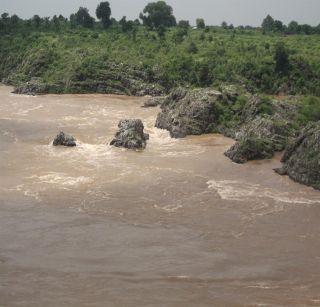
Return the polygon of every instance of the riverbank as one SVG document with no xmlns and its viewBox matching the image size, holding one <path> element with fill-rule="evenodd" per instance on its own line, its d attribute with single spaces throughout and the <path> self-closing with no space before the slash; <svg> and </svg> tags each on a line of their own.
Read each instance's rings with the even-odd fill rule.
<svg viewBox="0 0 320 307">
<path fill-rule="evenodd" d="M 285 35 L 271 33 L 263 35 L 260 31 L 239 29 L 227 30 L 216 27 L 210 27 L 206 29 L 187 29 L 182 32 L 180 28 L 168 29 L 163 38 L 159 39 L 156 33 L 142 26 L 138 26 L 135 38 L 119 29 L 61 29 L 57 31 L 31 29 L 21 33 L 18 29 L 0 36 L 0 79 L 23 90 L 28 84 L 35 84 L 38 93 L 110 93 L 136 95 L 158 95 L 179 86 L 202 87 L 219 86 L 223 83 L 241 85 L 251 92 L 258 93 L 296 95 L 320 95 L 319 48 L 319 35 Z M 283 73 L 276 72 L 275 51 L 279 41 L 284 44 L 289 57 L 289 69 Z"/>
</svg>

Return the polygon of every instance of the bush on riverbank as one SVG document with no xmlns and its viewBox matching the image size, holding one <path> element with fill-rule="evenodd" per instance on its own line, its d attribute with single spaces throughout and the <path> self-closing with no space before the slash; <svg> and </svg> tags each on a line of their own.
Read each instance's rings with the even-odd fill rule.
<svg viewBox="0 0 320 307">
<path fill-rule="evenodd" d="M 132 83 L 139 82 L 142 87 L 148 84 L 158 84 L 166 91 L 179 85 L 196 87 L 211 86 L 219 86 L 222 82 L 242 85 L 252 92 L 261 92 L 269 94 L 289 94 L 320 95 L 320 70 L 319 35 L 311 35 L 307 37 L 301 35 L 283 36 L 279 34 L 264 35 L 257 30 L 245 30 L 241 29 L 227 30 L 215 27 L 193 30 L 189 29 L 183 31 L 178 27 L 168 29 L 162 38 L 158 37 L 157 33 L 142 26 L 136 26 L 135 36 L 130 33 L 123 32 L 120 28 L 114 27 L 107 29 L 62 28 L 58 31 L 38 31 L 34 29 L 28 33 L 25 29 L 8 33 L 0 37 L 0 77 L 8 83 L 16 85 L 29 81 L 34 77 L 41 78 L 50 92 L 91 92 L 95 91 L 134 94 L 139 89 L 132 89 Z M 283 42 L 289 57 L 289 65 L 285 72 L 276 72 L 275 51 L 278 42 Z M 190 45 L 196 46 L 196 52 L 190 52 Z"/>
</svg>

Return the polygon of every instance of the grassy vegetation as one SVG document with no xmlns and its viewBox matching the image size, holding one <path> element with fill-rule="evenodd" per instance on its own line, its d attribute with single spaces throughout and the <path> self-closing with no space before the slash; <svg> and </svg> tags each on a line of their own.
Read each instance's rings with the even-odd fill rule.
<svg viewBox="0 0 320 307">
<path fill-rule="evenodd" d="M 134 32 L 123 32 L 118 26 L 107 29 L 64 28 L 57 31 L 24 30 L 9 32 L 0 37 L 0 78 L 8 82 L 16 85 L 36 77 L 48 86 L 48 92 L 68 92 L 79 91 L 79 87 L 74 88 L 73 83 L 93 83 L 102 82 L 111 87 L 125 87 L 118 75 L 127 75 L 129 79 L 138 75 L 146 81 L 157 82 L 168 90 L 179 85 L 196 87 L 217 86 L 223 83 L 244 85 L 249 91 L 270 94 L 282 93 L 320 96 L 320 35 L 294 35 L 286 36 L 274 33 L 264 34 L 256 29 L 249 30 L 239 29 L 223 29 L 219 27 L 208 27 L 204 29 L 182 29 L 178 27 L 169 28 L 161 39 L 157 33 L 139 25 Z M 289 66 L 284 72 L 276 72 L 275 48 L 279 42 L 283 43 L 289 55 Z"/>
</svg>

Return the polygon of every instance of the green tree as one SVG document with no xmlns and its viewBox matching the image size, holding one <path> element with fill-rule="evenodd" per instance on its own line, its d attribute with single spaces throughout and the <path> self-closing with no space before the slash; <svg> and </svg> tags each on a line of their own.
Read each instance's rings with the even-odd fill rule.
<svg viewBox="0 0 320 307">
<path fill-rule="evenodd" d="M 285 73 L 288 71 L 290 63 L 289 62 L 289 52 L 284 43 L 282 42 L 278 42 L 276 45 L 275 49 L 275 53 L 274 58 L 276 64 L 275 67 L 275 71 L 278 73 Z"/>
<path fill-rule="evenodd" d="M 15 26 L 20 22 L 20 18 L 16 15 L 12 15 L 10 18 L 10 22 L 12 26 Z"/>
<path fill-rule="evenodd" d="M 224 21 L 221 23 L 221 27 L 224 29 L 228 29 L 228 25 L 226 21 Z"/>
<path fill-rule="evenodd" d="M 154 2 L 150 3 L 144 8 L 143 13 L 140 13 L 140 18 L 143 22 L 144 25 L 153 30 L 155 30 L 159 33 L 162 33 L 164 28 L 176 26 L 176 20 L 173 14 L 173 10 L 171 6 L 167 5 L 165 1 L 157 1 L 159 2 Z"/>
<path fill-rule="evenodd" d="M 181 20 L 178 22 L 178 26 L 179 28 L 188 29 L 190 28 L 190 24 L 188 20 Z"/>
<path fill-rule="evenodd" d="M 205 22 L 203 18 L 198 18 L 196 21 L 197 28 L 200 29 L 204 29 L 205 27 Z"/>
<path fill-rule="evenodd" d="M 102 2 L 97 6 L 96 13 L 97 18 L 100 20 L 104 28 L 108 28 L 111 24 L 110 15 L 111 17 L 111 10 L 109 2 L 105 1 L 107 2 Z"/>
<path fill-rule="evenodd" d="M 262 24 L 262 28 L 265 32 L 269 32 L 273 31 L 274 27 L 275 20 L 274 22 L 274 20 L 270 15 L 266 15 L 268 16 L 263 20 Z"/>
<path fill-rule="evenodd" d="M 313 33 L 313 29 L 312 26 L 311 26 L 307 24 L 303 24 L 302 26 L 301 24 L 301 32 L 307 35 L 309 35 Z"/>
<path fill-rule="evenodd" d="M 299 26 L 298 22 L 294 21 L 291 21 L 288 26 L 288 33 L 291 34 L 298 34 L 299 32 Z"/>
<path fill-rule="evenodd" d="M 32 22 L 36 28 L 39 28 L 41 23 L 41 19 L 38 15 L 34 15 L 32 19 Z"/>
<path fill-rule="evenodd" d="M 129 20 L 129 21 L 126 20 L 126 16 L 122 16 L 124 17 L 119 21 L 119 25 L 120 25 L 123 32 L 129 32 L 133 31 L 133 30 L 136 26 L 134 22 L 134 21 Z"/>
<path fill-rule="evenodd" d="M 274 31 L 281 32 L 284 30 L 284 26 L 282 22 L 278 20 L 275 20 L 274 22 L 273 29 Z"/>
<path fill-rule="evenodd" d="M 80 7 L 78 11 L 75 15 L 75 20 L 76 24 L 84 27 L 91 28 L 92 28 L 94 24 L 94 20 L 93 17 L 90 16 L 88 8 Z"/>
</svg>

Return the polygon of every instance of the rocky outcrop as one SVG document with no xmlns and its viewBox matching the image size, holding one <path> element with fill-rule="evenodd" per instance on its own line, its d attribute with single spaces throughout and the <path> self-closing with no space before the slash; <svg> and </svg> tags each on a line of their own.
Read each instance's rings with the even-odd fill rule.
<svg viewBox="0 0 320 307">
<path fill-rule="evenodd" d="M 217 122 L 218 117 L 217 112 L 217 105 L 223 98 L 222 93 L 212 89 L 197 89 L 188 91 L 182 88 L 178 88 L 171 93 L 161 106 L 161 111 L 158 115 L 155 126 L 161 129 L 165 129 L 169 131 L 171 136 L 175 138 L 182 138 L 188 135 L 198 135 L 212 132 Z"/>
<path fill-rule="evenodd" d="M 225 154 L 226 156 L 230 158 L 233 162 L 241 164 L 245 163 L 250 160 L 258 160 L 263 159 L 272 158 L 273 154 L 274 154 L 274 150 L 272 142 L 266 139 L 258 138 L 247 137 L 242 140 L 235 143 Z"/>
<path fill-rule="evenodd" d="M 156 107 L 162 105 L 163 102 L 165 101 L 166 97 L 151 97 L 144 103 L 143 107 L 146 108 Z"/>
<path fill-rule="evenodd" d="M 281 175 L 288 175 L 292 179 L 300 183 L 311 186 L 320 190 L 320 122 L 316 122 L 308 125 L 295 140 L 289 145 L 284 154 L 282 161 L 284 164 L 282 168 L 276 170 L 277 173 Z"/>
<path fill-rule="evenodd" d="M 65 132 L 60 132 L 55 138 L 53 142 L 53 146 L 58 146 L 75 147 L 76 145 L 76 140 L 73 136 L 63 133 Z"/>
<path fill-rule="evenodd" d="M 267 159 L 272 158 L 275 152 L 283 150 L 286 146 L 290 135 L 289 123 L 282 121 L 278 121 L 269 116 L 266 117 L 258 117 L 242 125 L 236 133 L 236 138 L 237 142 L 224 154 L 234 162 L 239 163 L 245 163 L 251 160 Z"/>
<path fill-rule="evenodd" d="M 143 149 L 146 147 L 146 143 L 149 138 L 148 134 L 144 133 L 144 125 L 140 119 L 127 119 L 125 120 L 121 120 L 118 125 L 119 129 L 114 138 L 110 144 L 117 147 L 122 147 L 130 149 Z"/>
<path fill-rule="evenodd" d="M 147 70 L 143 65 L 136 65 L 103 61 L 101 61 L 101 65 L 95 66 L 94 75 L 88 74 L 87 61 L 79 61 L 79 65 L 72 75 L 65 80 L 61 78 L 55 80 L 44 78 L 33 77 L 29 81 L 31 74 L 18 74 L 12 73 L 6 79 L 5 83 L 15 85 L 14 93 L 32 95 L 50 93 L 91 93 L 114 94 L 125 95 L 144 96 L 148 95 L 153 96 L 162 96 L 167 93 L 166 89 L 161 84 L 161 80 L 158 79 L 152 71 Z M 32 61 L 27 66 L 34 72 Z M 21 82 L 21 80 L 29 80 L 26 82 Z M 45 56 L 40 59 L 45 59 Z"/>
<path fill-rule="evenodd" d="M 14 89 L 13 93 L 17 94 L 32 95 L 47 93 L 48 89 L 47 85 L 43 83 L 42 79 L 38 78 L 32 78 L 31 80 L 25 83 L 21 84 Z"/>
<path fill-rule="evenodd" d="M 255 96 L 245 92 L 243 88 L 230 85 L 225 85 L 220 87 L 218 91 L 209 88 L 188 90 L 181 88 L 174 90 L 165 100 L 161 106 L 161 111 L 157 118 L 156 127 L 168 130 L 173 138 L 182 138 L 188 135 L 197 135 L 206 133 L 217 132 L 233 138 L 238 141 L 224 154 L 236 163 L 244 163 L 250 160 L 271 158 L 275 152 L 284 150 L 289 140 L 295 136 L 296 130 L 293 124 L 295 120 L 297 112 L 297 104 L 294 102 L 272 100 L 267 98 Z"/>
</svg>

